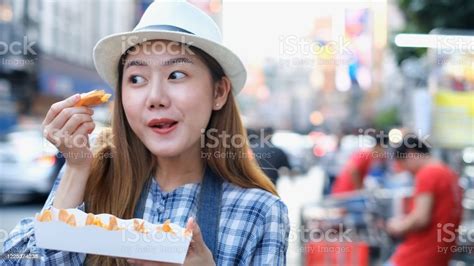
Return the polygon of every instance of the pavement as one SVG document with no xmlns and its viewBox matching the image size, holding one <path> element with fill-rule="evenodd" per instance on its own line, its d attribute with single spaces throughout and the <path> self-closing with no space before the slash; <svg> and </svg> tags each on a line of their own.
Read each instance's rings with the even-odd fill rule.
<svg viewBox="0 0 474 266">
<path fill-rule="evenodd" d="M 280 177 L 277 184 L 277 189 L 283 202 L 287 205 L 288 209 L 290 224 L 290 228 L 289 245 L 287 255 L 287 265 L 302 265 L 303 248 L 300 244 L 300 236 L 302 232 L 300 224 L 301 224 L 300 209 L 306 204 L 319 201 L 321 199 L 322 195 L 324 180 L 324 173 L 322 169 L 318 167 L 311 168 L 307 174 L 290 178 L 291 177 Z"/>
</svg>

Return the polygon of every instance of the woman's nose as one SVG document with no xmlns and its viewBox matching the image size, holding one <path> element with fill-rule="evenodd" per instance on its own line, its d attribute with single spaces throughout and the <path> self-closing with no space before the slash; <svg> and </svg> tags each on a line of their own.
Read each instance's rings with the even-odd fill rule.
<svg viewBox="0 0 474 266">
<path fill-rule="evenodd" d="M 168 108 L 171 102 L 170 98 L 167 92 L 166 85 L 161 82 L 154 82 L 149 92 L 147 100 L 147 106 L 149 109 L 160 108 Z"/>
</svg>

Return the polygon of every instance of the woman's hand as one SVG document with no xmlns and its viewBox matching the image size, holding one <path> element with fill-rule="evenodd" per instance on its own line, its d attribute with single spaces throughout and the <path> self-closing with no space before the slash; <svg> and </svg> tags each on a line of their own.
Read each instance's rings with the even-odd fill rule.
<svg viewBox="0 0 474 266">
<path fill-rule="evenodd" d="M 193 235 L 184 264 L 186 266 L 192 266 L 196 265 L 211 266 L 216 265 L 211 252 L 206 245 L 202 237 L 201 231 L 198 225 L 195 221 L 194 218 L 190 218 L 187 223 L 186 228 L 192 231 Z M 154 266 L 175 265 L 175 264 L 157 262 L 153 261 L 149 261 L 133 259 L 127 259 L 128 263 L 132 265 Z"/>
<path fill-rule="evenodd" d="M 56 208 L 75 208 L 84 201 L 84 194 L 93 158 L 93 154 L 89 147 L 89 141 L 88 136 L 93 130 L 95 126 L 91 116 L 93 112 L 90 108 L 84 107 L 73 107 L 80 100 L 80 95 L 77 94 L 62 101 L 53 104 L 47 114 L 42 124 L 43 134 L 46 139 L 58 148 L 66 160 L 66 168 L 54 197 L 53 206 Z"/>
<path fill-rule="evenodd" d="M 387 221 L 387 225 L 386 229 L 389 234 L 395 237 L 400 237 L 403 235 L 404 231 L 402 226 L 403 220 L 400 218 L 392 218 Z"/>
<path fill-rule="evenodd" d="M 92 153 L 89 147 L 88 135 L 94 130 L 95 125 L 92 119 L 93 110 L 86 107 L 73 107 L 80 99 L 80 95 L 76 94 L 62 101 L 53 104 L 49 110 L 42 124 L 43 134 L 46 139 L 58 148 L 65 158 L 67 166 L 79 168 L 89 166 L 92 161 Z"/>
</svg>

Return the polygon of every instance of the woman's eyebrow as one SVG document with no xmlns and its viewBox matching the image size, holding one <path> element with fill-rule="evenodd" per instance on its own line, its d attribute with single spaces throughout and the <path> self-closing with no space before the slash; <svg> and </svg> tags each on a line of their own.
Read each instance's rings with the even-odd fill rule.
<svg viewBox="0 0 474 266">
<path fill-rule="evenodd" d="M 184 63 L 193 64 L 193 61 L 191 59 L 184 57 L 180 57 L 178 58 L 173 58 L 165 61 L 160 65 L 165 66 L 169 66 L 175 64 L 180 64 Z"/>
<path fill-rule="evenodd" d="M 127 67 L 136 66 L 147 66 L 147 63 L 145 61 L 141 60 L 132 60 L 128 62 L 127 63 L 124 68 L 125 69 L 129 68 Z"/>
</svg>

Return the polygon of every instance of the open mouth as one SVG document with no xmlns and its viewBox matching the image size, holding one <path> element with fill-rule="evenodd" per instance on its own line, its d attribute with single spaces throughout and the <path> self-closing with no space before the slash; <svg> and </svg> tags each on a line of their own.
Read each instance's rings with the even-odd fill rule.
<svg viewBox="0 0 474 266">
<path fill-rule="evenodd" d="M 168 122 L 155 124 L 150 127 L 162 129 L 170 128 L 177 124 L 179 122 L 175 121 L 173 122 Z"/>
</svg>

